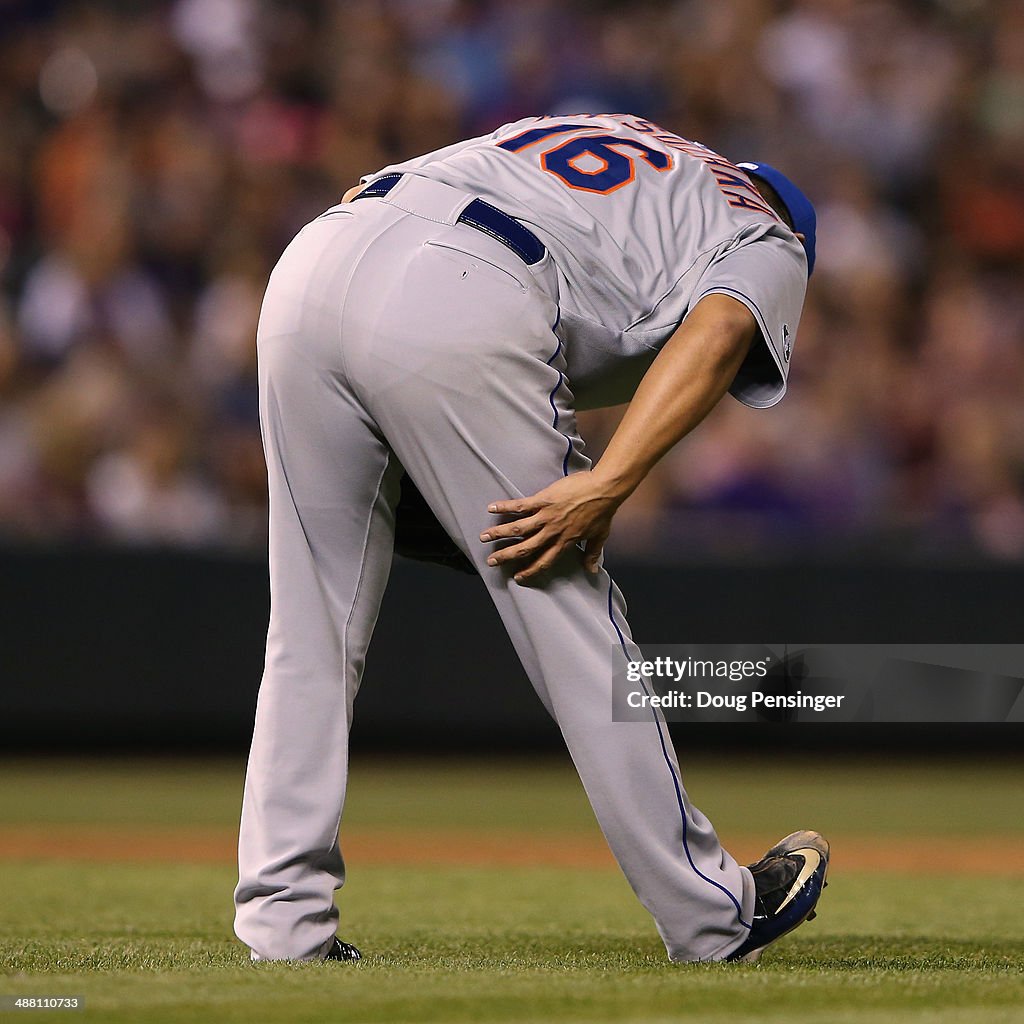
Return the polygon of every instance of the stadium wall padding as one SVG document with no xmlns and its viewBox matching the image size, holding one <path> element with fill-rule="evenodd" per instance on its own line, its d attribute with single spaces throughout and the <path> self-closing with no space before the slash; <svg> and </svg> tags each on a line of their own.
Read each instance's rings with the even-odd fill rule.
<svg viewBox="0 0 1024 1024">
<path fill-rule="evenodd" d="M 0 750 L 244 751 L 248 745 L 261 669 L 269 602 L 266 566 L 259 556 L 103 547 L 14 547 L 0 548 Z M 611 568 L 626 596 L 634 635 L 640 642 L 806 642 L 1019 642 L 1024 615 L 1024 571 L 992 565 L 938 566 L 801 563 L 651 565 L 611 559 Z M 526 679 L 479 579 L 396 559 L 357 702 L 354 747 L 391 750 L 553 750 L 561 741 Z M 941 750 L 969 747 L 1021 749 L 1020 725 L 926 727 L 721 725 L 677 728 L 677 742 L 763 748 L 798 745 L 823 748 L 914 745 Z"/>
</svg>

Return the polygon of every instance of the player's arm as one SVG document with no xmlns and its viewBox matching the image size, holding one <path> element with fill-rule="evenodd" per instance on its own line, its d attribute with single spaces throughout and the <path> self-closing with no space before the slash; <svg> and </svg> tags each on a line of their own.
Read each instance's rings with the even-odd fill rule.
<svg viewBox="0 0 1024 1024">
<path fill-rule="evenodd" d="M 729 388 L 749 350 L 758 328 L 753 315 L 744 304 L 722 293 L 703 297 L 667 342 L 643 378 L 602 459 L 589 471 L 564 477 L 532 496 L 494 502 L 487 507 L 492 514 L 517 517 L 513 521 L 488 528 L 479 538 L 486 543 L 520 537 L 519 541 L 494 551 L 487 562 L 494 567 L 515 563 L 515 580 L 525 581 L 548 568 L 565 548 L 583 539 L 586 543 L 585 564 L 596 573 L 601 552 L 610 531 L 613 515 L 661 457 L 704 419 Z"/>
</svg>

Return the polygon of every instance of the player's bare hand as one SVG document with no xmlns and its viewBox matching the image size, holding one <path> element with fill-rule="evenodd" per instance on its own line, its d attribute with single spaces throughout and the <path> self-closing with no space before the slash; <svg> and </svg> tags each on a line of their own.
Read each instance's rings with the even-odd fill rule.
<svg viewBox="0 0 1024 1024">
<path fill-rule="evenodd" d="M 585 542 L 584 564 L 589 571 L 597 573 L 601 553 L 610 531 L 612 520 L 623 498 L 594 471 L 586 471 L 563 478 L 531 496 L 495 502 L 488 506 L 489 513 L 513 518 L 508 522 L 488 528 L 479 538 L 483 543 L 510 542 L 492 553 L 488 560 L 490 566 L 514 565 L 516 582 L 525 582 L 548 569 L 565 549 L 581 541 Z"/>
</svg>

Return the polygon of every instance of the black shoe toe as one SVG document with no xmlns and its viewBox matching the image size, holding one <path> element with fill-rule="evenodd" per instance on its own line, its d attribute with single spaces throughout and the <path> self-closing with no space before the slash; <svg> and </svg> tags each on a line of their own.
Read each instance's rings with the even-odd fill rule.
<svg viewBox="0 0 1024 1024">
<path fill-rule="evenodd" d="M 335 937 L 334 941 L 324 959 L 338 961 L 357 961 L 362 959 L 362 954 L 356 947 Z"/>
</svg>

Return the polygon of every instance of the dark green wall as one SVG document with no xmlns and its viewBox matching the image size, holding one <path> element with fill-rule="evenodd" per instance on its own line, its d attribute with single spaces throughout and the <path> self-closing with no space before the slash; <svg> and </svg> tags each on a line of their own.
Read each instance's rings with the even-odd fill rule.
<svg viewBox="0 0 1024 1024">
<path fill-rule="evenodd" d="M 258 558 L 124 549 L 0 548 L 0 746 L 4 749 L 246 749 L 259 679 L 268 605 L 265 567 Z M 938 567 L 802 564 L 653 566 L 613 562 L 611 567 L 628 600 L 633 633 L 641 643 L 794 641 L 799 642 L 1020 642 L 1024 615 L 1024 574 L 1020 569 L 986 566 Z M 356 708 L 355 744 L 396 749 L 551 748 L 559 741 L 519 666 L 479 580 L 398 560 L 395 565 Z M 733 725 L 685 733 L 685 743 L 769 747 L 794 743 L 826 750 L 838 746 L 1006 747 L 1021 743 L 1021 727 L 891 727 L 823 726 L 810 729 Z"/>
</svg>

